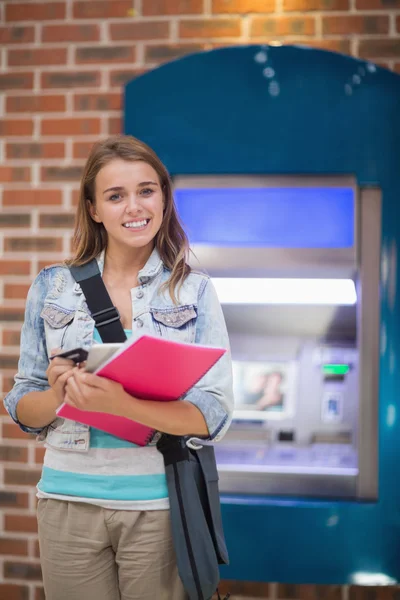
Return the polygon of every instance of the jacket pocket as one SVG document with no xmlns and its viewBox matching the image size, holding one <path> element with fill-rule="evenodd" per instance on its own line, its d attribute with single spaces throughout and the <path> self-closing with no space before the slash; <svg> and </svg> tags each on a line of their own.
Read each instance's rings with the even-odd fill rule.
<svg viewBox="0 0 400 600">
<path fill-rule="evenodd" d="M 45 304 L 41 312 L 41 317 L 43 318 L 45 325 L 46 343 L 49 356 L 53 348 L 63 348 L 65 345 L 65 339 L 68 327 L 72 324 L 75 316 L 75 311 L 65 309 L 57 305 L 49 303 L 50 304 Z"/>
<path fill-rule="evenodd" d="M 57 329 L 63 328 L 69 324 L 73 320 L 75 313 L 74 311 L 68 311 L 56 305 L 50 304 L 46 304 L 41 312 L 41 316 L 50 327 Z"/>
<path fill-rule="evenodd" d="M 184 342 L 193 343 L 195 339 L 195 332 L 197 316 L 196 305 L 186 305 L 172 308 L 150 308 L 150 310 L 156 331 L 159 335 L 168 339 Z"/>
</svg>

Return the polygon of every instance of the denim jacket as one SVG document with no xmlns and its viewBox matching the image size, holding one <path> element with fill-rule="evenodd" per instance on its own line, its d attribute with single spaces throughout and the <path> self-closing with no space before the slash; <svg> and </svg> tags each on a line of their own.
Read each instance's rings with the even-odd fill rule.
<svg viewBox="0 0 400 600">
<path fill-rule="evenodd" d="M 198 407 L 205 419 L 211 440 L 217 441 L 222 438 L 230 424 L 233 408 L 232 373 L 228 337 L 222 310 L 212 283 L 207 275 L 195 272 L 190 273 L 179 292 L 178 305 L 174 305 L 167 290 L 160 292 L 160 286 L 168 279 L 170 272 L 165 267 L 158 253 L 155 249 L 143 269 L 138 274 L 138 287 L 131 289 L 132 307 L 132 336 L 136 338 L 145 333 L 161 336 L 171 340 L 223 347 L 229 350 L 218 362 L 183 398 Z M 80 286 L 76 283 L 67 267 L 62 265 L 55 265 L 43 269 L 32 284 L 27 299 L 24 322 L 21 335 L 21 349 L 18 370 L 13 388 L 4 399 L 5 407 L 14 421 L 26 432 L 39 434 L 39 439 L 45 439 L 48 445 L 61 449 L 86 452 L 90 445 L 90 428 L 86 425 L 57 417 L 53 423 L 42 429 L 29 428 L 18 422 L 16 411 L 18 402 L 27 392 L 49 390 L 46 373 L 52 348 L 67 350 L 77 347 L 89 348 L 92 344 L 95 325 Z M 97 260 L 102 274 L 104 263 L 104 251 Z"/>
</svg>

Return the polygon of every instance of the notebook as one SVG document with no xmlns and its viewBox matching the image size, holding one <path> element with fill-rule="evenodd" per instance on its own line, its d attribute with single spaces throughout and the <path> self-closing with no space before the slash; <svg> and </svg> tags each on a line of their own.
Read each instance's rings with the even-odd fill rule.
<svg viewBox="0 0 400 600">
<path fill-rule="evenodd" d="M 227 350 L 220 348 L 170 341 L 163 338 L 144 335 L 134 340 L 127 340 L 116 353 L 94 372 L 98 375 L 119 382 L 129 394 L 141 399 L 164 401 L 171 401 L 179 399 L 201 379 Z M 89 425 L 141 446 L 150 442 L 155 432 L 152 428 L 135 422 L 126 418 L 99 412 L 83 411 L 62 403 L 57 412 L 58 416 Z"/>
</svg>

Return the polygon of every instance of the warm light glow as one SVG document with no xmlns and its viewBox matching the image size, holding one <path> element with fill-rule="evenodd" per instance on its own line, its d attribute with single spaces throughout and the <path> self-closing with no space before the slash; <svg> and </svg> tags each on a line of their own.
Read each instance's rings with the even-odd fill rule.
<svg viewBox="0 0 400 600">
<path fill-rule="evenodd" d="M 349 279 L 291 279 L 269 278 L 213 278 L 212 280 L 217 292 L 221 304 L 287 304 L 296 305 L 300 304 L 311 305 L 354 305 L 357 300 L 354 282 Z"/>
</svg>

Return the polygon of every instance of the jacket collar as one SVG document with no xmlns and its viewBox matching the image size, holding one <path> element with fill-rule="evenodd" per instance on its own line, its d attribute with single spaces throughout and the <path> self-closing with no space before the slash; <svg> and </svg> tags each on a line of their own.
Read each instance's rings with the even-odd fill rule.
<svg viewBox="0 0 400 600">
<path fill-rule="evenodd" d="M 162 271 L 163 267 L 163 263 L 159 254 L 156 248 L 154 248 L 148 260 L 142 269 L 138 272 L 138 281 L 140 285 L 149 283 L 152 280 Z M 101 275 L 103 275 L 104 268 L 105 254 L 105 250 L 103 250 L 96 258 Z M 82 293 L 81 286 L 77 283 L 75 283 L 74 288 L 74 293 Z"/>
</svg>

